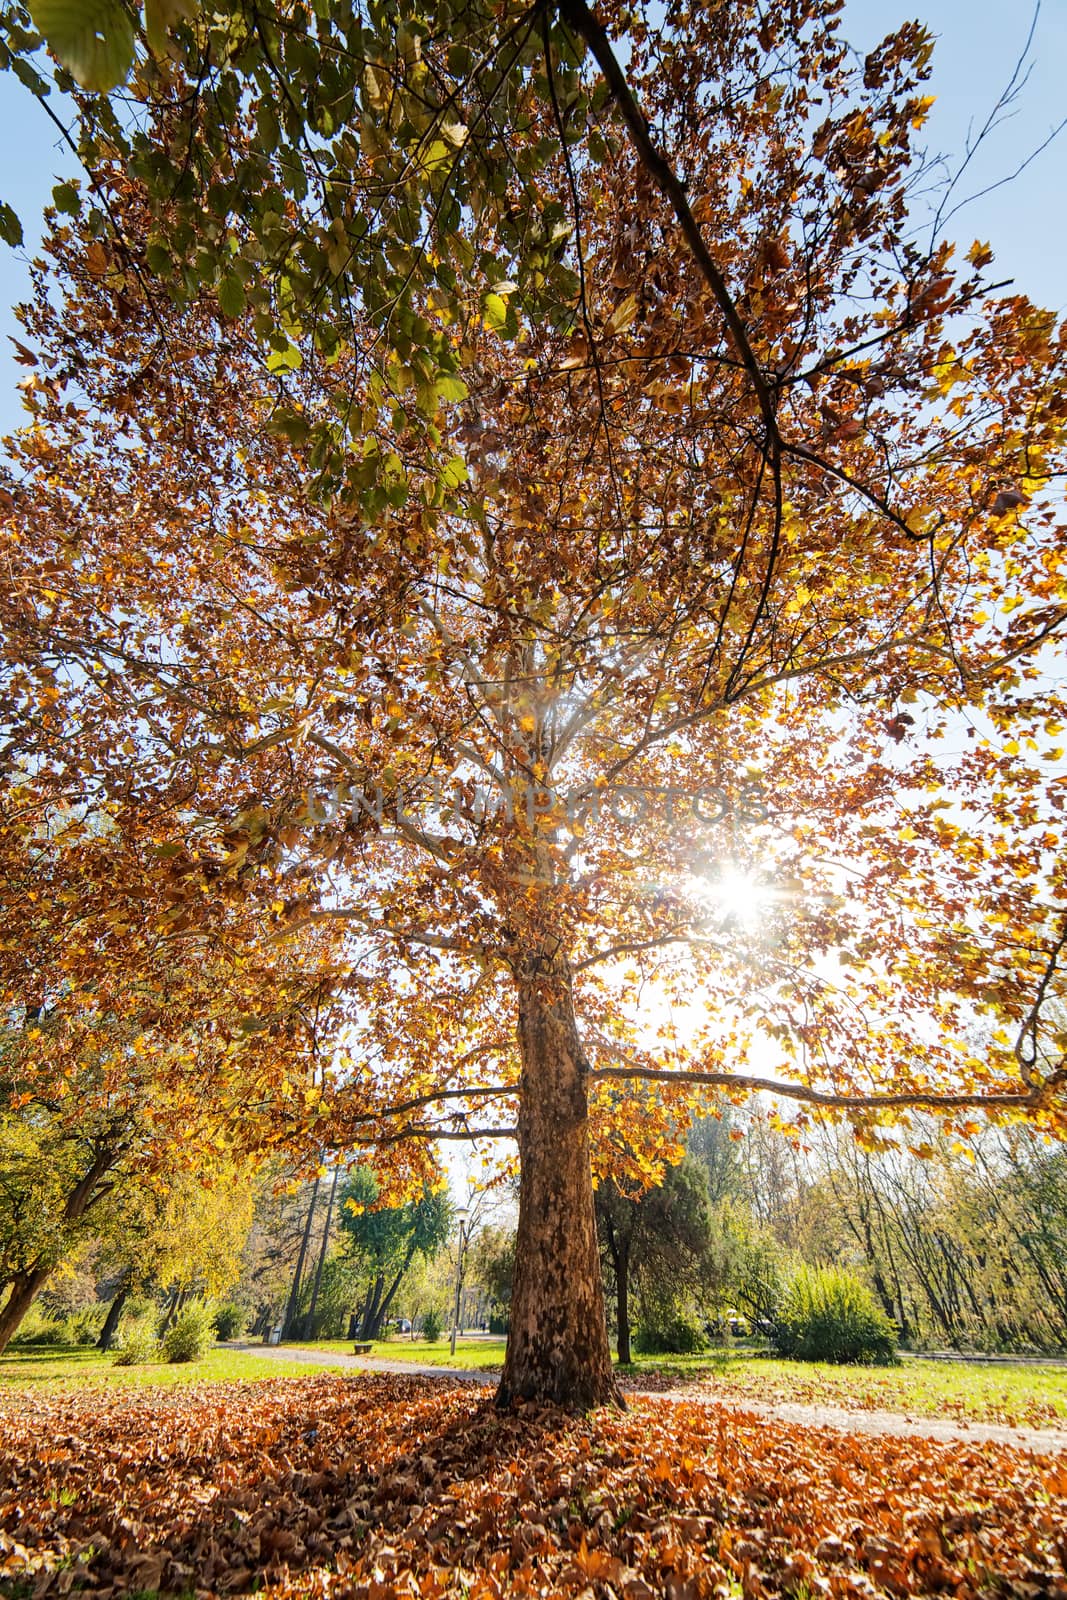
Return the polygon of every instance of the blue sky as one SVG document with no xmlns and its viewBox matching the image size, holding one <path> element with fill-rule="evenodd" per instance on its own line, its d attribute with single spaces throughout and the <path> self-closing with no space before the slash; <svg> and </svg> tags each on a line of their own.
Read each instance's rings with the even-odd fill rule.
<svg viewBox="0 0 1067 1600">
<path fill-rule="evenodd" d="M 844 35 L 865 52 L 898 23 L 918 16 L 938 38 L 931 89 L 938 97 L 926 130 L 928 148 L 958 159 L 966 148 L 969 128 L 979 128 L 1005 86 L 1024 43 L 1033 13 L 1027 0 L 920 0 L 846 0 Z M 992 243 L 1002 277 L 1010 277 L 1037 302 L 1058 310 L 1067 309 L 1067 132 L 1012 183 L 970 204 L 954 220 L 952 231 L 966 246 L 976 237 Z M 0 197 L 18 211 L 26 231 L 26 248 L 16 252 L 0 242 L 0 433 L 10 431 L 24 417 L 15 385 L 25 371 L 13 362 L 7 335 L 19 331 L 9 308 L 28 294 L 28 262 L 39 239 L 40 215 L 55 182 L 77 170 L 45 113 L 10 73 L 0 73 L 0 148 L 5 154 L 0 182 Z M 1011 173 L 1045 138 L 1067 108 L 1062 82 L 1067 68 L 1067 0 L 1044 0 L 1038 19 L 1030 75 L 1013 114 L 989 141 L 960 190 L 961 198 Z"/>
</svg>

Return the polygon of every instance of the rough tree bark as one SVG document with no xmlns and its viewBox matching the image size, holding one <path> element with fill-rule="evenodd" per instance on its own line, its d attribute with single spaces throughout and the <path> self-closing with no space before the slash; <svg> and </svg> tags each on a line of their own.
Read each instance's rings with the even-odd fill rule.
<svg viewBox="0 0 1067 1600">
<path fill-rule="evenodd" d="M 0 1313 L 0 1355 L 5 1350 L 10 1340 L 20 1325 L 35 1297 L 51 1274 L 52 1266 L 37 1266 L 18 1274 L 11 1279 L 9 1296 Z"/>
<path fill-rule="evenodd" d="M 588 1134 L 587 1069 L 576 1027 L 569 969 L 560 959 L 532 959 L 519 979 L 518 1033 L 522 1064 L 522 1095 L 517 1126 L 521 1175 L 515 1271 L 506 1357 L 496 1402 L 502 1406 L 522 1398 L 549 1401 L 584 1409 L 607 1403 L 624 1405 L 612 1366 L 597 1243 Z"/>
</svg>

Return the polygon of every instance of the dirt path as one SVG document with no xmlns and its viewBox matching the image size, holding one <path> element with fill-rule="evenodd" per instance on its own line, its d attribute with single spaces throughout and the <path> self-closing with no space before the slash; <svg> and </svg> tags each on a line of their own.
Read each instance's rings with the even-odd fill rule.
<svg viewBox="0 0 1067 1600">
<path fill-rule="evenodd" d="M 639 1398 L 712 1406 L 806 1426 L 831 1428 L 852 1434 L 927 1438 L 947 1443 L 972 1443 L 993 1442 L 1043 1454 L 1067 1453 L 1067 1429 L 1037 1429 L 908 1415 L 880 1410 L 857 1410 L 827 1405 L 780 1403 L 772 1404 L 741 1398 L 729 1401 L 694 1384 L 669 1390 L 644 1389 L 632 1379 L 623 1384 L 627 1393 Z M 456 1369 L 409 1361 L 351 1355 L 296 1346 L 274 1347 L 234 1343 L 234 1350 L 293 1362 L 332 1365 L 357 1372 L 406 1374 L 489 1387 L 496 1386 L 497 1370 Z"/>
</svg>

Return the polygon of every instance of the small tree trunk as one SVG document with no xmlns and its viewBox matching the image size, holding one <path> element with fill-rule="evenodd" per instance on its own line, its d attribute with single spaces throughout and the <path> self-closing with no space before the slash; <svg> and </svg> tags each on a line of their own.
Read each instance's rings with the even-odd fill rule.
<svg viewBox="0 0 1067 1600">
<path fill-rule="evenodd" d="M 630 1338 L 629 1315 L 629 1240 L 620 1238 L 615 1261 L 617 1333 L 617 1359 L 620 1364 L 630 1364 L 632 1359 Z"/>
<path fill-rule="evenodd" d="M 515 1271 L 506 1357 L 496 1402 L 502 1406 L 522 1397 L 586 1409 L 605 1403 L 624 1405 L 611 1362 L 595 1223 L 588 1134 L 587 1071 L 575 1023 L 569 970 L 558 959 L 531 959 L 519 985 L 518 1027 L 522 1073 L 518 1130 L 521 1176 Z"/>
<path fill-rule="evenodd" d="M 401 1284 L 414 1259 L 416 1245 L 413 1238 L 405 1255 L 404 1261 L 394 1279 L 391 1286 L 381 1302 L 378 1313 L 378 1323 L 379 1333 Z"/>
<path fill-rule="evenodd" d="M 382 1312 L 382 1298 L 384 1290 L 384 1273 L 379 1272 L 373 1281 L 365 1308 L 360 1337 L 362 1341 L 376 1341 L 380 1336 Z"/>
<path fill-rule="evenodd" d="M 117 1333 L 120 1321 L 131 1286 L 128 1274 L 122 1281 L 111 1303 L 96 1347 L 105 1353 L 109 1350 Z"/>
<path fill-rule="evenodd" d="M 315 1337 L 314 1322 L 328 1245 L 334 1205 L 341 1169 L 338 1165 L 334 1171 L 329 1197 L 322 1238 L 308 1311 L 305 1321 L 305 1334 L 309 1337 Z"/>
<path fill-rule="evenodd" d="M 356 1326 L 351 1332 L 351 1336 L 362 1341 L 365 1336 L 363 1331 L 369 1319 L 371 1302 L 374 1290 L 373 1279 L 368 1284 L 362 1307 L 356 1315 Z"/>
<path fill-rule="evenodd" d="M 51 1275 L 54 1265 L 51 1261 L 40 1262 L 9 1279 L 11 1287 L 8 1299 L 0 1313 L 0 1354 L 2 1354 L 21 1323 L 36 1295 Z M 104 1148 L 96 1151 L 91 1165 L 75 1187 L 68 1195 L 63 1208 L 63 1218 L 66 1225 L 77 1223 L 102 1192 L 100 1185 L 121 1154 L 121 1149 Z"/>
<path fill-rule="evenodd" d="M 175 1287 L 172 1291 L 170 1301 L 159 1327 L 160 1338 L 167 1331 L 178 1309 L 181 1292 L 180 1287 Z"/>
<path fill-rule="evenodd" d="M 15 1275 L 10 1281 L 11 1285 L 9 1296 L 0 1313 L 0 1354 L 2 1354 L 20 1325 L 35 1297 L 50 1275 L 51 1268 L 37 1267 Z"/>
<path fill-rule="evenodd" d="M 282 1338 L 286 1339 L 294 1336 L 299 1300 L 300 1285 L 309 1243 L 320 1180 L 317 1174 L 313 1186 L 294 1275 L 293 1282 L 283 1323 Z"/>
</svg>

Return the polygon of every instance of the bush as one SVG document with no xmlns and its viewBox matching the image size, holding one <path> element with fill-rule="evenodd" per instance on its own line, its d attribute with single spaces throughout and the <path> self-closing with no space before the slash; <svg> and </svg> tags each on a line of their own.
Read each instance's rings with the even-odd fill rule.
<svg viewBox="0 0 1067 1600">
<path fill-rule="evenodd" d="M 204 1302 L 193 1302 L 176 1315 L 162 1339 L 163 1350 L 167 1360 L 172 1363 L 200 1360 L 207 1352 L 214 1340 L 214 1329 L 212 1312 Z"/>
<path fill-rule="evenodd" d="M 434 1342 L 440 1339 L 443 1328 L 443 1320 L 439 1312 L 435 1310 L 430 1310 L 422 1317 L 422 1338 L 428 1342 Z"/>
<path fill-rule="evenodd" d="M 32 1305 L 10 1342 L 13 1347 L 38 1346 L 60 1346 L 68 1343 L 69 1337 L 67 1318 L 57 1319 L 48 1315 L 38 1305 Z"/>
<path fill-rule="evenodd" d="M 793 1276 L 778 1312 L 774 1341 L 779 1353 L 799 1359 L 844 1364 L 892 1364 L 896 1359 L 896 1330 L 866 1285 L 850 1273 L 837 1267 L 812 1268 L 802 1265 Z"/>
<path fill-rule="evenodd" d="M 70 1315 L 66 1320 L 68 1342 L 80 1346 L 93 1346 L 98 1342 L 106 1316 L 107 1308 L 103 1306 L 93 1306 Z"/>
<path fill-rule="evenodd" d="M 698 1354 L 708 1349 L 708 1341 L 702 1329 L 693 1319 L 682 1313 L 675 1312 L 642 1321 L 636 1329 L 633 1340 L 633 1349 L 640 1354 Z"/>
<path fill-rule="evenodd" d="M 18 1346 L 36 1345 L 57 1346 L 67 1345 L 90 1346 L 96 1343 L 102 1329 L 107 1308 L 95 1306 L 58 1318 L 52 1317 L 36 1305 L 31 1307 L 11 1342 Z"/>
<path fill-rule="evenodd" d="M 137 1365 L 160 1360 L 163 1352 L 154 1330 L 151 1319 L 147 1319 L 130 1324 L 123 1333 L 120 1347 L 114 1359 L 114 1365 L 123 1367 Z"/>
<path fill-rule="evenodd" d="M 235 1339 L 244 1331 L 246 1316 L 244 1309 L 232 1303 L 219 1307 L 214 1316 L 214 1329 L 216 1338 L 223 1341 Z"/>
</svg>

